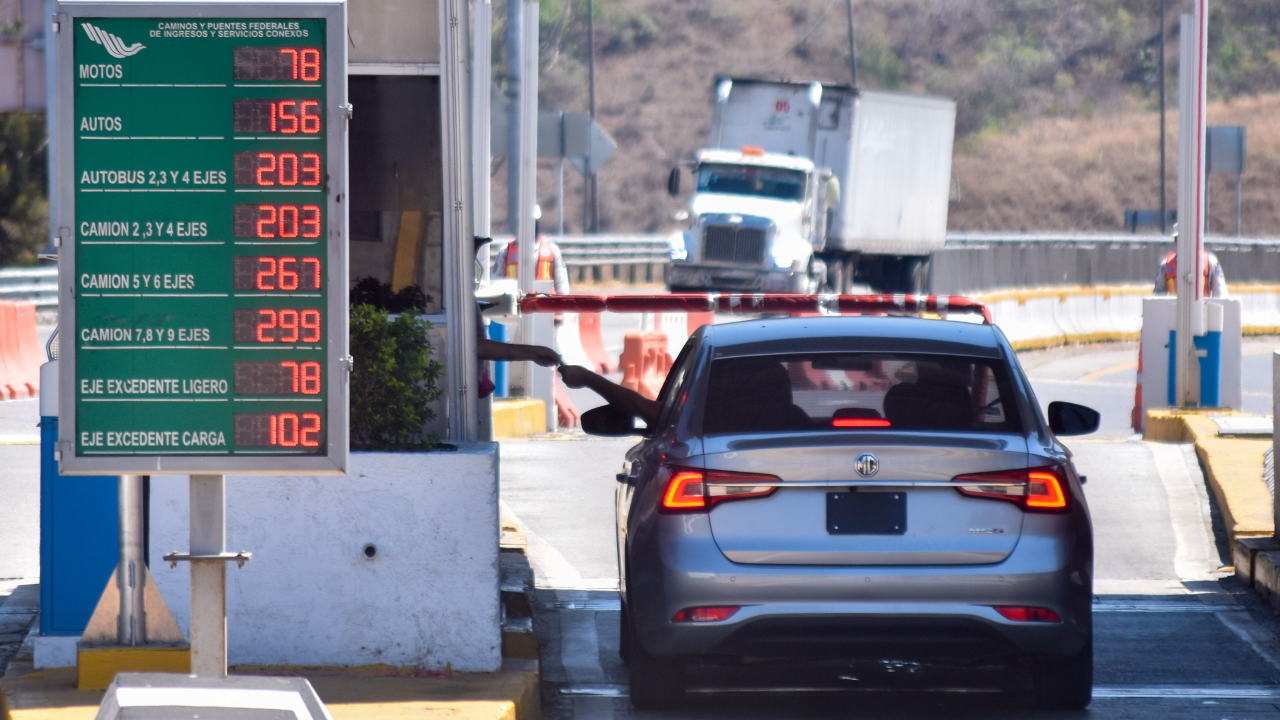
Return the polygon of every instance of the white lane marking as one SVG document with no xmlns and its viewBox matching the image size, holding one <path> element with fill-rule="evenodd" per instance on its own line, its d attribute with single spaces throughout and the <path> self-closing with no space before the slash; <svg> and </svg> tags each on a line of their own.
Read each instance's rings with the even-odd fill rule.
<svg viewBox="0 0 1280 720">
<path fill-rule="evenodd" d="M 1243 612 L 1244 608 L 1237 605 L 1210 605 L 1202 603 L 1135 602 L 1105 601 L 1094 603 L 1092 607 L 1094 613 L 1204 613 Z"/>
<path fill-rule="evenodd" d="M 1191 591 L 1179 581 L 1173 580 L 1127 579 L 1094 579 L 1094 591 L 1095 595 L 1148 596 L 1188 595 Z"/>
<path fill-rule="evenodd" d="M 1280 688 L 1272 686 L 1242 685 L 1226 685 L 1222 686 L 1094 686 L 1092 697 L 1096 699 L 1246 699 L 1270 699 L 1280 697 Z"/>
<path fill-rule="evenodd" d="M 1208 571 L 1219 566 L 1209 513 L 1207 494 L 1202 497 L 1203 484 L 1194 481 L 1182 446 L 1150 442 L 1150 447 L 1160 481 L 1166 492 L 1170 517 L 1176 544 L 1174 563 L 1176 574 L 1183 581 L 1214 581 L 1218 579 Z M 1195 491 L 1198 483 L 1202 492 Z"/>
<path fill-rule="evenodd" d="M 628 689 L 625 685 L 609 684 L 569 684 L 558 688 L 559 694 L 570 696 L 613 697 L 628 697 Z"/>
<path fill-rule="evenodd" d="M 1232 598 L 1220 590 L 1215 581 L 1219 578 L 1208 570 L 1220 565 L 1212 528 L 1208 494 L 1192 446 L 1149 443 L 1159 476 L 1166 491 L 1176 542 L 1175 569 L 1182 580 L 1207 590 L 1198 596 L 1205 605 L 1222 608 L 1241 608 Z M 1217 612 L 1214 617 L 1275 669 L 1280 670 L 1280 641 L 1245 612 Z"/>
</svg>

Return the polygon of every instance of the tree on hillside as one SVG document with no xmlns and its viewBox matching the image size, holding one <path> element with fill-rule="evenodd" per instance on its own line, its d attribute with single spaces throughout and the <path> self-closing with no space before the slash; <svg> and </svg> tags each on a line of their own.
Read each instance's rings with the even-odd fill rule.
<svg viewBox="0 0 1280 720">
<path fill-rule="evenodd" d="M 48 243 L 49 210 L 47 196 L 47 144 L 45 118 L 42 114 L 0 113 L 0 266 L 34 265 L 38 251 Z"/>
</svg>

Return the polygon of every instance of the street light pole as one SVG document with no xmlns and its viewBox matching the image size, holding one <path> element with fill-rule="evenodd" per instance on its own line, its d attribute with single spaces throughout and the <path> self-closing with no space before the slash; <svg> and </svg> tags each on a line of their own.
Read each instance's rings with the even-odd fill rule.
<svg viewBox="0 0 1280 720">
<path fill-rule="evenodd" d="M 1166 100 L 1166 28 L 1167 24 L 1166 7 L 1167 0 L 1160 1 L 1159 65 L 1160 142 L 1160 225 L 1162 234 L 1168 234 L 1167 209 L 1167 196 L 1166 149 L 1167 145 L 1166 114 L 1167 105 Z"/>
<path fill-rule="evenodd" d="M 583 230 L 584 234 L 589 232 L 598 233 L 598 223 L 599 207 L 597 189 L 596 173 L 588 156 L 584 161 L 584 168 L 586 172 L 584 199 L 584 221 Z M 596 117 L 595 69 L 594 65 L 595 57 L 593 0 L 588 0 L 587 7 L 588 55 L 589 113 L 593 125 Z M 590 231 L 587 223 L 590 218 Z"/>
</svg>

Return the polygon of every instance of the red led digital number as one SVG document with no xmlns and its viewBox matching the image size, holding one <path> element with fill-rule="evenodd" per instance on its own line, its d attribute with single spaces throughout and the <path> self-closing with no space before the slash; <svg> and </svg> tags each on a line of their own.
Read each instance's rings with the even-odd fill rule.
<svg viewBox="0 0 1280 720">
<path fill-rule="evenodd" d="M 315 135 L 321 132 L 321 117 L 318 111 L 320 104 L 318 100 L 284 99 L 279 100 L 250 98 L 240 98 L 233 101 L 233 128 L 235 133 L 267 133 Z"/>
<path fill-rule="evenodd" d="M 266 343 L 294 343 L 298 342 L 313 343 L 319 342 L 321 337 L 320 322 L 320 312 L 316 310 L 304 310 L 284 309 L 276 310 L 263 308 L 258 310 L 258 321 L 256 331 L 256 341 Z"/>
<path fill-rule="evenodd" d="M 259 46 L 238 46 L 233 49 L 233 62 L 234 76 L 235 80 L 258 81 L 271 81 L 290 80 L 308 82 L 318 82 L 321 77 L 321 51 L 317 48 L 282 48 Z"/>
<path fill-rule="evenodd" d="M 317 108 L 320 102 L 312 100 L 296 101 L 290 100 L 271 102 L 271 112 L 270 131 L 285 134 L 297 134 L 300 130 L 302 134 L 319 134 L 321 127 L 320 116 L 307 110 Z"/>
<path fill-rule="evenodd" d="M 281 48 L 280 53 L 289 58 L 292 71 L 291 79 L 309 82 L 319 81 L 320 75 L 320 51 L 315 48 Z"/>
<path fill-rule="evenodd" d="M 238 151 L 234 153 L 234 181 L 237 186 L 247 185 L 263 187 L 315 187 L 321 184 L 320 155 L 313 152 L 296 153 L 288 152 L 279 153 Z"/>
<path fill-rule="evenodd" d="M 291 361 L 281 361 L 281 366 L 291 372 L 292 386 L 292 392 L 307 395 L 315 395 L 320 393 L 320 362 L 310 361 L 299 362 Z"/>
<path fill-rule="evenodd" d="M 234 230 L 236 238 L 254 238 L 261 239 L 294 238 L 315 239 L 321 236 L 321 208 L 316 205 L 249 205 L 239 204 L 234 207 Z"/>
<path fill-rule="evenodd" d="M 282 413 L 270 415 L 270 444 L 274 446 L 289 447 L 317 447 L 319 443 L 318 438 L 321 431 L 321 417 L 315 413 L 302 413 L 301 418 L 295 413 Z"/>
<path fill-rule="evenodd" d="M 239 256 L 234 259 L 234 286 L 236 290 L 279 291 L 291 292 L 296 291 L 317 291 L 321 289 L 322 281 L 321 260 L 317 257 L 305 257 Z"/>
</svg>

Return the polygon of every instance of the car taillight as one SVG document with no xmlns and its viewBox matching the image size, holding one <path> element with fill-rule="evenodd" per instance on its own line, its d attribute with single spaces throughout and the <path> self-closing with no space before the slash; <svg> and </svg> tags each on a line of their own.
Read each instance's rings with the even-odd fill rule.
<svg viewBox="0 0 1280 720">
<path fill-rule="evenodd" d="M 724 501 L 768 496 L 776 491 L 776 485 L 753 485 L 751 481 L 773 483 L 781 482 L 777 476 L 711 470 L 707 471 L 684 468 L 670 468 L 671 476 L 662 497 L 661 509 L 667 512 L 694 512 L 706 509 Z"/>
<path fill-rule="evenodd" d="M 998 606 L 994 608 L 1000 615 L 1009 620 L 1019 622 L 1034 622 L 1057 623 L 1061 622 L 1060 617 L 1053 611 L 1047 608 L 1015 606 Z"/>
<path fill-rule="evenodd" d="M 691 470 L 679 470 L 674 473 L 669 481 L 663 497 L 662 506 L 665 510 L 678 511 L 684 511 L 702 509 L 706 507 L 704 476 L 701 471 Z"/>
<path fill-rule="evenodd" d="M 702 607 L 686 608 L 673 615 L 672 622 L 717 622 L 725 620 L 733 616 L 741 608 L 738 606 L 712 606 L 708 607 Z"/>
<path fill-rule="evenodd" d="M 885 419 L 873 418 L 843 418 L 837 417 L 832 420 L 832 426 L 835 428 L 854 429 L 877 428 L 886 428 L 891 427 L 891 422 Z"/>
<path fill-rule="evenodd" d="M 1062 512 L 1068 509 L 1067 483 L 1064 466 L 1049 466 L 1039 468 L 960 475 L 952 480 L 960 485 L 956 489 L 964 495 L 1000 499 L 1015 502 L 1028 511 L 1039 512 Z"/>
</svg>

